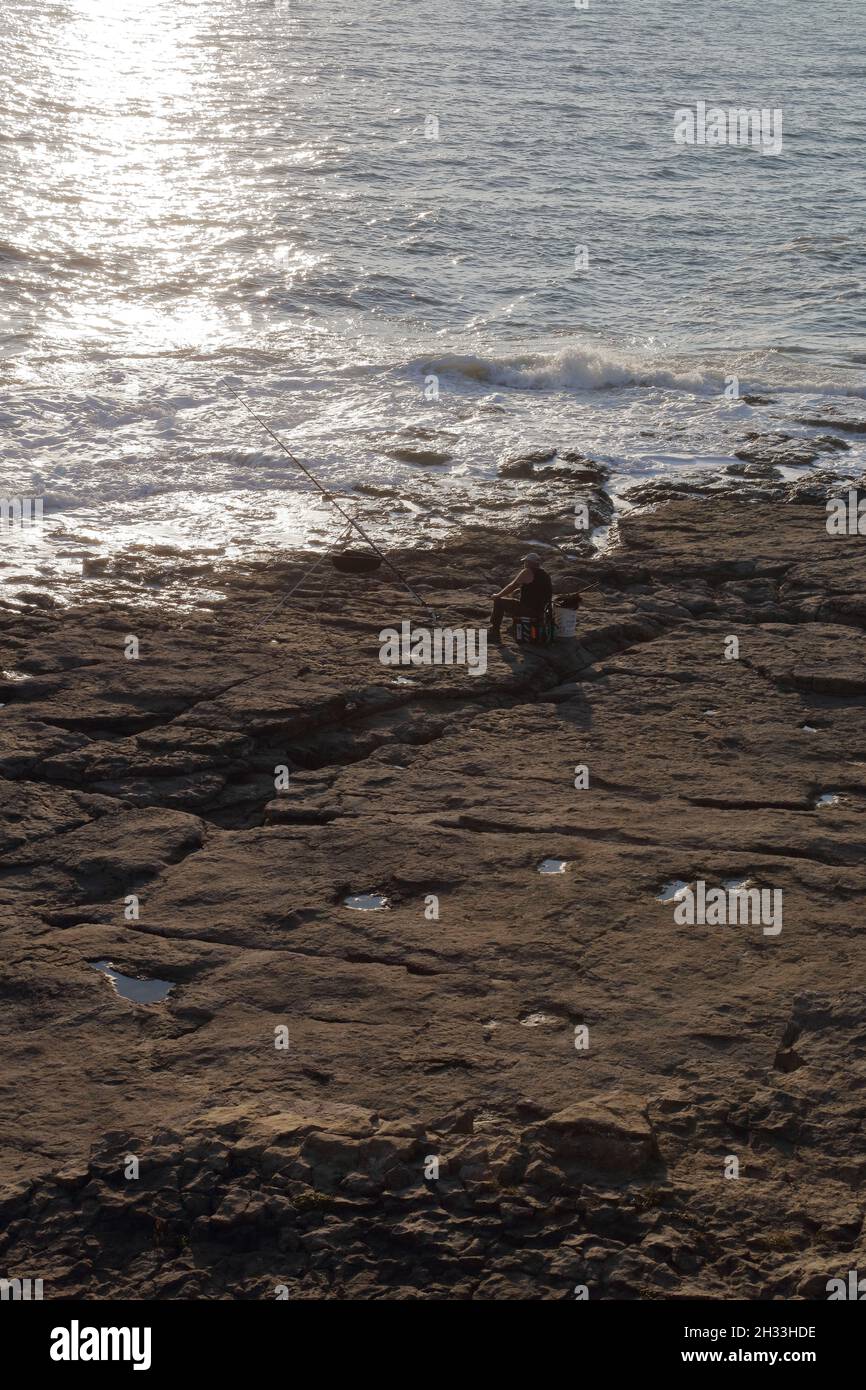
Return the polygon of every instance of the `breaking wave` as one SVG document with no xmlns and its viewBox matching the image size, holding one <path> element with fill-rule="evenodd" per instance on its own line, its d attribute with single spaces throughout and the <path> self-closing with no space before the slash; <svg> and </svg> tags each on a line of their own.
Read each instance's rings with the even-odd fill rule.
<svg viewBox="0 0 866 1390">
<path fill-rule="evenodd" d="M 465 355 L 450 353 L 427 359 L 417 359 L 412 365 L 425 373 L 459 376 L 485 384 L 530 391 L 559 390 L 579 390 L 588 391 L 634 386 L 670 388 L 698 392 L 720 389 L 724 384 L 723 377 L 696 369 L 681 371 L 648 367 L 637 360 L 628 360 L 598 349 L 570 347 L 551 354 L 537 353 L 502 356 Z"/>
<path fill-rule="evenodd" d="M 722 362 L 685 365 L 680 362 L 665 366 L 598 348 L 569 347 L 552 353 L 528 353 L 492 356 L 452 353 L 413 359 L 409 368 L 420 373 L 456 377 L 486 385 L 525 391 L 598 391 L 631 387 L 668 389 L 704 396 L 722 393 L 731 374 L 739 375 L 741 392 L 811 393 L 864 398 L 866 387 L 853 381 L 828 377 L 816 379 L 813 371 L 796 370 L 786 352 L 742 356 L 734 351 Z M 843 369 L 844 376 L 852 376 L 850 369 Z"/>
</svg>

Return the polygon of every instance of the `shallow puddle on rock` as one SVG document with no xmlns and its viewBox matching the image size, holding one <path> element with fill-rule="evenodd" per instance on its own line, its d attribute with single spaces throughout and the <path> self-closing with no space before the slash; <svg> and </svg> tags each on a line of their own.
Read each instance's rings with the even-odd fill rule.
<svg viewBox="0 0 866 1390">
<path fill-rule="evenodd" d="M 830 792 L 819 795 L 814 803 L 815 808 L 823 806 L 834 806 L 839 804 L 842 799 L 840 794 Z"/>
<path fill-rule="evenodd" d="M 721 886 L 728 892 L 736 892 L 747 888 L 753 881 L 749 878 L 733 879 L 735 878 L 729 878 L 721 880 Z"/>
<path fill-rule="evenodd" d="M 714 708 L 710 708 L 703 710 L 703 716 L 709 716 L 715 715 L 718 713 L 718 709 Z"/>
<path fill-rule="evenodd" d="M 392 685 L 411 686 L 415 684 L 415 681 L 410 678 L 399 676 L 387 682 Z"/>
<path fill-rule="evenodd" d="M 492 1131 L 502 1126 L 503 1122 L 503 1117 L 497 1113 L 492 1111 L 482 1110 L 477 1113 L 473 1120 L 473 1133 L 483 1133 Z"/>
<path fill-rule="evenodd" d="M 546 858 L 538 866 L 538 872 L 542 874 L 553 874 L 564 873 L 569 861 L 551 858 Z"/>
<path fill-rule="evenodd" d="M 4 680 L 14 682 L 25 682 L 31 680 L 32 676 L 25 672 L 18 671 L 13 669 L 3 669 L 0 674 Z"/>
<path fill-rule="evenodd" d="M 347 896 L 344 900 L 344 906 L 356 910 L 369 911 L 384 910 L 389 906 L 387 898 L 379 894 L 359 894 Z"/>
<path fill-rule="evenodd" d="M 690 886 L 687 882 L 680 880 L 676 880 L 663 885 L 660 891 L 657 895 L 657 900 L 663 902 L 677 901 L 685 890 Z"/>
<path fill-rule="evenodd" d="M 592 545 L 599 555 L 604 553 L 611 540 L 611 533 L 612 527 L 610 523 L 592 528 L 589 538 Z"/>
<path fill-rule="evenodd" d="M 87 962 L 93 968 L 103 974 L 110 980 L 113 987 L 119 995 L 135 1003 L 146 1004 L 162 1002 L 174 986 L 173 982 L 156 979 L 149 980 L 125 976 L 116 970 L 108 960 Z"/>
<path fill-rule="evenodd" d="M 811 733 L 818 732 L 817 728 L 806 723 L 805 723 L 800 726 L 801 730 L 807 732 Z"/>
<path fill-rule="evenodd" d="M 536 1027 L 551 1024 L 555 1024 L 559 1022 L 558 1017 L 539 1012 L 528 1015 L 520 1020 L 521 1026 L 530 1027 Z"/>
</svg>

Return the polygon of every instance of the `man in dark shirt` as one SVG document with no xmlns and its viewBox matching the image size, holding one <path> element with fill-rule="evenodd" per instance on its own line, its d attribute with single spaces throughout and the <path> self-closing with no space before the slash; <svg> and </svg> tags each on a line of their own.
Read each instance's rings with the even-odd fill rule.
<svg viewBox="0 0 866 1390">
<path fill-rule="evenodd" d="M 488 640 L 495 642 L 501 640 L 501 623 L 504 615 L 523 616 L 540 621 L 552 596 L 552 583 L 550 577 L 541 566 L 540 556 L 531 552 L 523 557 L 524 567 L 511 583 L 494 596 L 492 620 Z M 509 597 L 519 586 L 520 598 Z"/>
</svg>

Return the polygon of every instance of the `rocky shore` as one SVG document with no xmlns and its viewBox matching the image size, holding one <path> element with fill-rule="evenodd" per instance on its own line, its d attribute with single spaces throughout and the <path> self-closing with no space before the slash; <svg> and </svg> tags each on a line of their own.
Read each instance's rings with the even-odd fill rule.
<svg viewBox="0 0 866 1390">
<path fill-rule="evenodd" d="M 826 1280 L 866 1266 L 863 1207 L 866 1058 L 864 537 L 827 535 L 825 500 L 835 481 L 819 473 L 785 481 L 784 439 L 706 483 L 643 484 L 631 500 L 655 507 L 619 515 L 614 545 L 597 557 L 569 516 L 576 486 L 587 488 L 593 527 L 613 519 L 602 470 L 579 456 L 511 461 L 498 485 L 502 521 L 393 558 L 448 626 L 485 624 L 488 594 L 512 577 L 519 554 L 507 498 L 511 481 L 532 494 L 532 542 L 545 545 L 557 592 L 583 591 L 574 641 L 490 649 L 484 675 L 456 666 L 393 668 L 379 662 L 379 629 L 428 619 L 386 570 L 359 580 L 324 569 L 286 603 L 305 557 L 208 573 L 207 600 L 183 610 L 159 602 L 160 560 L 151 555 L 121 575 L 94 567 L 89 598 L 70 610 L 35 592 L 0 605 L 3 659 L 0 723 L 3 1106 L 0 1133 L 0 1276 L 43 1278 L 46 1298 L 825 1298 Z M 784 893 L 784 928 L 677 924 L 672 884 L 752 882 Z M 161 1003 L 133 1003 L 94 964 L 108 962 L 119 974 L 172 986 Z M 371 894 L 374 911 L 345 905 Z"/>
</svg>

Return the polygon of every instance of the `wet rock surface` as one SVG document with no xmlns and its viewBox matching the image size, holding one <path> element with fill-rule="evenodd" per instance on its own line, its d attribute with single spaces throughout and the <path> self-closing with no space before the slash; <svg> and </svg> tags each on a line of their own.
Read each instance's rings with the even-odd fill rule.
<svg viewBox="0 0 866 1390">
<path fill-rule="evenodd" d="M 619 518 L 619 547 L 606 557 L 550 559 L 557 592 L 583 591 L 574 641 L 490 649 L 484 675 L 460 666 L 385 667 L 377 658 L 382 627 L 432 622 L 385 570 L 359 581 L 330 571 L 273 612 L 299 571 L 293 559 L 223 575 L 224 601 L 203 615 L 101 602 L 67 611 L 7 604 L 0 613 L 6 680 L 0 717 L 3 1097 L 0 1156 L 3 1268 L 40 1271 L 47 1297 L 224 1298 L 300 1297 L 571 1298 L 577 1284 L 599 1298 L 825 1298 L 824 1283 L 864 1260 L 862 1222 L 866 817 L 863 537 L 828 536 L 821 497 L 756 496 L 748 479 L 731 478 L 742 493 L 687 498 Z M 448 626 L 485 623 L 488 594 L 513 576 L 521 545 L 489 528 L 395 560 Z M 784 928 L 773 938 L 756 925 L 678 925 L 661 884 L 746 880 L 784 891 Z M 140 1005 L 118 995 L 92 962 L 136 978 L 172 982 L 164 1003 Z M 347 897 L 381 896 L 386 910 L 353 911 Z M 545 858 L 566 860 L 566 873 L 538 875 Z M 839 803 L 815 807 L 829 787 Z"/>
<path fill-rule="evenodd" d="M 781 465 L 792 467 L 804 467 L 814 462 L 822 451 L 835 452 L 834 446 L 825 451 L 818 439 L 796 439 L 783 432 L 767 433 L 751 432 L 745 437 L 746 441 L 736 451 L 736 457 L 749 463 L 774 467 Z M 840 442 L 841 449 L 847 449 L 847 445 Z"/>
</svg>

